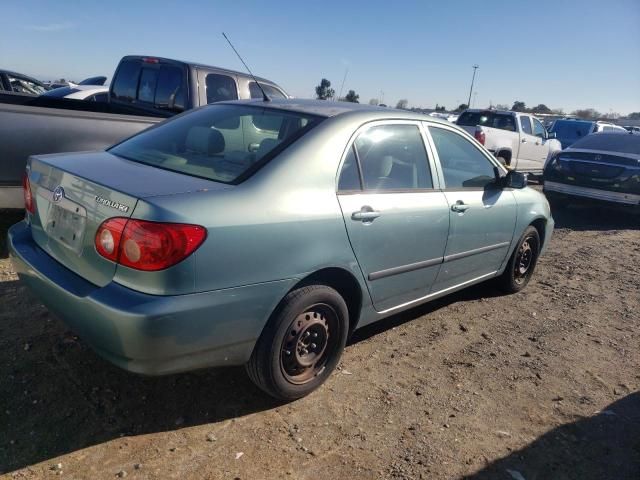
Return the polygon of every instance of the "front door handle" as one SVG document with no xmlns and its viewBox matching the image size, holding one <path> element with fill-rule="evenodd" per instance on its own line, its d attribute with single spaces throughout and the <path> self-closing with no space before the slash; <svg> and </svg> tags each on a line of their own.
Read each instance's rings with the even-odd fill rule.
<svg viewBox="0 0 640 480">
<path fill-rule="evenodd" d="M 455 212 L 462 213 L 466 212 L 470 207 L 470 205 L 465 204 L 462 200 L 458 200 L 456 203 L 451 206 L 451 210 Z"/>
<path fill-rule="evenodd" d="M 527 142 L 526 138 L 522 138 L 521 143 L 527 143 Z"/>
<path fill-rule="evenodd" d="M 351 216 L 352 219 L 361 221 L 364 223 L 369 223 L 380 216 L 382 214 L 378 211 L 374 211 L 372 207 L 368 206 L 363 206 L 360 211 L 353 212 Z"/>
</svg>

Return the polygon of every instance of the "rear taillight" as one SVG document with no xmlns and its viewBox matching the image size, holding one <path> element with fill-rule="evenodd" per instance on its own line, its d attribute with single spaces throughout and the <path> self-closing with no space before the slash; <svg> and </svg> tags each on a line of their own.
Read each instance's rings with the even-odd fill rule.
<svg viewBox="0 0 640 480">
<path fill-rule="evenodd" d="M 30 184 L 29 178 L 26 172 L 23 177 L 23 192 L 25 208 L 29 213 L 34 214 L 35 212 L 35 206 Z"/>
<path fill-rule="evenodd" d="M 475 130 L 474 136 L 475 138 L 480 144 L 485 145 L 486 138 L 485 134 L 482 130 L 478 129 Z"/>
<path fill-rule="evenodd" d="M 165 269 L 174 265 L 185 259 L 202 244 L 206 237 L 206 229 L 202 226 L 186 224 L 152 222 L 141 220 L 117 217 L 104 221 L 98 229 L 95 239 L 95 246 L 98 253 L 108 259 L 120 264 L 134 269 L 146 271 L 156 271 Z"/>
</svg>

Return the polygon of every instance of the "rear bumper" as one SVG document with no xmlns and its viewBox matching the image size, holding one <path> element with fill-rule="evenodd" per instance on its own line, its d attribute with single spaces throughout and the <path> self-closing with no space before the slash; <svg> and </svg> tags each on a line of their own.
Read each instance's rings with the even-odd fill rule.
<svg viewBox="0 0 640 480">
<path fill-rule="evenodd" d="M 630 205 L 640 205 L 640 195 L 634 194 L 614 192 L 586 187 L 577 186 L 554 182 L 545 181 L 544 186 L 544 191 L 552 192 L 569 195 L 616 203 Z"/>
<path fill-rule="evenodd" d="M 142 374 L 157 375 L 215 366 L 244 364 L 249 359 L 254 345 L 271 313 L 295 281 L 291 279 L 201 293 L 175 296 L 158 296 L 139 293 L 113 282 L 103 287 L 97 287 L 67 269 L 41 249 L 32 239 L 30 228 L 24 221 L 9 228 L 8 241 L 11 260 L 20 278 L 41 301 L 67 324 L 102 356 L 123 369 Z"/>
</svg>

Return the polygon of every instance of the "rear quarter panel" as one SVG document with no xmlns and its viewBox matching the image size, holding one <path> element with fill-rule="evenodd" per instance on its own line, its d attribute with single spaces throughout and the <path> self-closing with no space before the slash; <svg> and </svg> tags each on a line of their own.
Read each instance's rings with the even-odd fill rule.
<svg viewBox="0 0 640 480">
<path fill-rule="evenodd" d="M 346 229 L 336 194 L 336 174 L 342 154 L 352 131 L 326 121 L 314 129 L 313 134 L 303 137 L 243 183 L 230 189 L 216 192 L 202 191 L 188 194 L 145 198 L 139 201 L 134 212 L 134 217 L 153 220 L 191 223 L 206 226 L 208 233 L 207 241 L 190 257 L 195 269 L 195 286 L 176 277 L 177 284 L 155 285 L 156 291 L 207 291 L 286 279 L 300 279 L 315 271 L 329 267 L 337 267 L 348 271 L 359 281 L 361 288 L 365 285 L 347 236 Z M 148 274 L 118 267 L 115 280 L 125 285 L 144 285 L 149 279 Z"/>
</svg>

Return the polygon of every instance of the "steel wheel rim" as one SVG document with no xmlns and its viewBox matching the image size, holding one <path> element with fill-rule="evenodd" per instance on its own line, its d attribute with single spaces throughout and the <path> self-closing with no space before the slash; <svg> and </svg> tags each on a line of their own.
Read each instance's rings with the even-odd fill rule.
<svg viewBox="0 0 640 480">
<path fill-rule="evenodd" d="M 332 307 L 322 302 L 311 306 L 295 317 L 289 325 L 281 346 L 280 357 L 280 365 L 282 373 L 289 382 L 300 385 L 310 382 L 324 371 L 328 360 L 335 349 L 335 342 L 337 338 L 338 316 Z"/>
<path fill-rule="evenodd" d="M 514 279 L 516 283 L 521 284 L 526 280 L 531 271 L 535 257 L 535 252 L 534 247 L 537 246 L 535 239 L 531 236 L 524 239 L 519 248 L 514 267 Z"/>
</svg>

